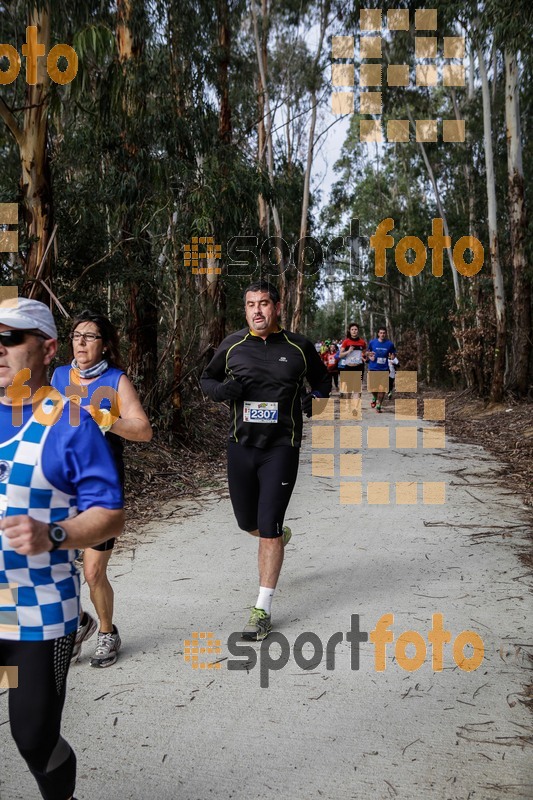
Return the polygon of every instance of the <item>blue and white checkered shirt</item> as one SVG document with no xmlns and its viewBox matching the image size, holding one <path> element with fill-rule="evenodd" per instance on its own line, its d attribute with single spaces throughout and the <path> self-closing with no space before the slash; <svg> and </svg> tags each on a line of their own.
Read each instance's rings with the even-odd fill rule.
<svg viewBox="0 0 533 800">
<path fill-rule="evenodd" d="M 74 563 L 78 551 L 61 549 L 34 556 L 21 555 L 14 551 L 9 540 L 0 533 L 0 639 L 34 641 L 56 639 L 76 630 L 78 624 L 80 583 L 77 569 Z M 0 445 L 0 516 L 27 515 L 46 523 L 63 520 L 77 514 L 76 497 L 65 493 L 50 483 L 44 475 L 41 460 L 44 445 L 52 427 L 38 423 L 33 415 L 14 437 Z M 7 584 L 15 603 L 6 604 Z"/>
</svg>

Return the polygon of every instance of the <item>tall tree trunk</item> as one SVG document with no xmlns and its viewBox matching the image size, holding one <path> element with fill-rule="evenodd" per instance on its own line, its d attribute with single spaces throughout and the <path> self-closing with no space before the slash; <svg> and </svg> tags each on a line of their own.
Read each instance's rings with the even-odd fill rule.
<svg viewBox="0 0 533 800">
<path fill-rule="evenodd" d="M 510 388 L 521 396 L 528 392 L 528 370 L 531 347 L 531 280 L 527 274 L 525 247 L 525 236 L 527 228 L 520 124 L 518 71 L 516 55 L 505 50 L 505 68 L 506 78 L 505 101 L 506 126 L 507 130 L 509 211 L 513 272 L 513 309 L 512 354 L 510 374 Z"/>
<path fill-rule="evenodd" d="M 53 226 L 53 212 L 49 157 L 47 146 L 47 135 L 50 80 L 46 67 L 46 57 L 38 57 L 37 62 L 37 81 L 35 85 L 27 84 L 22 129 L 4 100 L 0 97 L 0 115 L 17 142 L 21 164 L 21 181 L 23 212 L 29 245 L 25 263 L 26 284 L 23 289 L 24 295 L 31 291 L 33 298 L 49 301 L 49 295 L 40 284 L 33 283 L 38 277 L 41 281 L 51 276 L 51 254 L 47 255 L 46 261 L 39 270 L 50 238 Z M 45 46 L 45 54 L 50 50 L 50 15 L 49 2 L 30 10 L 27 25 L 37 27 L 37 42 Z"/>
<path fill-rule="evenodd" d="M 499 255 L 499 246 L 497 224 L 496 192 L 492 140 L 491 104 L 489 83 L 482 49 L 478 48 L 479 69 L 482 87 L 484 136 L 488 213 L 488 221 L 490 252 L 496 322 L 496 341 L 491 389 L 491 400 L 498 403 L 503 399 L 503 395 L 506 348 L 506 309 L 503 277 Z"/>
<path fill-rule="evenodd" d="M 135 276 L 128 284 L 129 337 L 131 345 L 128 362 L 128 371 L 150 412 L 156 409 L 156 399 L 154 395 L 157 366 L 157 323 L 158 319 L 156 293 L 152 282 L 141 277 L 140 263 L 150 263 L 151 249 L 147 233 L 137 237 L 135 211 L 139 198 L 135 195 L 128 198 L 129 208 L 121 222 L 122 252 L 130 274 Z M 122 66 L 124 81 L 122 100 L 122 140 L 124 168 L 130 170 L 138 153 L 138 144 L 131 140 L 130 133 L 134 117 L 141 112 L 138 91 L 135 85 L 135 71 L 138 67 L 143 44 L 140 37 L 135 35 L 131 28 L 132 0 L 117 0 L 117 24 L 116 33 L 119 61 Z M 144 185 L 142 191 L 147 191 Z"/>
<path fill-rule="evenodd" d="M 330 8 L 329 0 L 324 1 L 321 11 L 321 22 L 319 40 L 313 64 L 313 90 L 311 94 L 311 102 L 312 108 L 308 142 L 306 167 L 304 177 L 304 181 L 301 214 L 299 245 L 297 257 L 297 263 L 298 267 L 296 275 L 295 298 L 295 304 L 290 329 L 295 332 L 299 331 L 301 325 L 304 296 L 304 288 L 305 278 L 304 273 L 305 251 L 303 241 L 307 233 L 311 173 L 314 157 L 315 137 L 318 103 L 317 96 L 318 88 L 317 84 L 318 78 L 317 72 L 321 56 L 325 32 L 327 27 Z"/>
<path fill-rule="evenodd" d="M 231 107 L 229 97 L 229 69 L 231 57 L 231 34 L 229 18 L 229 0 L 217 0 L 218 40 L 219 55 L 217 72 L 219 101 L 219 124 L 218 128 L 219 148 L 219 164 L 221 183 L 223 187 L 229 180 L 232 133 Z M 206 351 L 208 358 L 224 338 L 225 330 L 225 299 L 220 274 L 220 262 L 208 253 L 206 279 L 201 281 L 203 289 L 200 295 L 204 319 L 200 344 L 200 352 Z M 213 233 L 216 245 L 218 238 L 217 225 L 215 223 Z"/>
<path fill-rule="evenodd" d="M 267 48 L 269 17 L 268 0 L 262 0 L 262 36 L 260 37 L 255 0 L 251 0 L 250 6 L 259 76 L 259 85 L 262 90 L 262 102 L 264 110 L 263 118 L 265 126 L 264 131 L 266 154 L 266 162 L 268 178 L 272 188 L 274 187 L 274 169 L 272 127 L 273 121 L 270 106 L 270 102 L 267 81 Z M 279 270 L 280 274 L 279 287 L 281 306 L 281 323 L 284 328 L 287 323 L 289 298 L 284 274 L 285 266 L 281 244 L 282 234 L 281 224 L 277 206 L 271 200 L 270 205 L 274 226 L 274 234 L 279 243 L 278 249 L 279 255 Z M 261 221 L 262 207 L 260 198 L 259 203 L 260 223 Z"/>
<path fill-rule="evenodd" d="M 268 0 L 262 0 L 262 24 L 260 48 L 257 57 L 261 59 L 262 65 L 262 71 L 259 67 L 257 81 L 258 117 L 257 129 L 258 139 L 258 168 L 261 174 L 267 174 L 266 155 L 267 146 L 265 122 L 265 94 L 266 88 L 263 83 L 263 78 L 267 73 L 267 58 L 268 52 L 267 48 L 268 38 Z M 258 205 L 259 227 L 265 237 L 268 237 L 268 205 L 262 193 L 258 194 Z"/>
</svg>

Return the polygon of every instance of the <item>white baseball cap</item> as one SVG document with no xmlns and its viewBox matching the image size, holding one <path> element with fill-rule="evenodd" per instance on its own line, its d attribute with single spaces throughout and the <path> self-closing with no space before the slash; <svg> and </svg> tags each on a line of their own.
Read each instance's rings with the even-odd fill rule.
<svg viewBox="0 0 533 800">
<path fill-rule="evenodd" d="M 37 330 L 44 334 L 49 338 L 54 339 L 58 338 L 57 329 L 51 311 L 44 303 L 26 298 L 18 297 L 16 306 L 13 305 L 13 300 L 5 300 L 0 303 L 0 323 L 15 329 L 30 330 Z"/>
</svg>

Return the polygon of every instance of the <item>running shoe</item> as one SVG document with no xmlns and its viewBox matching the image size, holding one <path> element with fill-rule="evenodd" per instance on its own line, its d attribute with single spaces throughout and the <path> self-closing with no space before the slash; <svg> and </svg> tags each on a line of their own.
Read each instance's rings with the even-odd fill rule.
<svg viewBox="0 0 533 800">
<path fill-rule="evenodd" d="M 283 526 L 282 530 L 282 534 L 283 544 L 285 547 L 289 542 L 292 536 L 292 532 L 290 528 L 287 526 Z"/>
<path fill-rule="evenodd" d="M 264 639 L 272 631 L 271 619 L 271 615 L 266 613 L 264 610 L 254 607 L 252 610 L 249 620 L 242 633 L 242 638 L 257 641 Z"/>
<path fill-rule="evenodd" d="M 371 403 L 371 408 L 375 408 L 376 406 L 376 402 L 374 399 Z"/>
<path fill-rule="evenodd" d="M 91 666 L 102 668 L 111 666 L 116 662 L 121 645 L 121 639 L 115 625 L 113 625 L 113 633 L 98 633 L 98 643 L 94 655 L 91 659 Z"/>
<path fill-rule="evenodd" d="M 74 663 L 80 658 L 82 643 L 93 635 L 97 628 L 97 622 L 89 613 L 85 611 L 82 616 L 82 620 L 77 629 L 74 645 L 71 658 L 71 663 Z"/>
<path fill-rule="evenodd" d="M 376 408 L 377 413 L 382 413 L 382 410 L 381 405 L 378 404 Z"/>
<path fill-rule="evenodd" d="M 389 391 L 387 394 L 387 398 L 390 400 L 392 396 L 392 391 Z"/>
</svg>

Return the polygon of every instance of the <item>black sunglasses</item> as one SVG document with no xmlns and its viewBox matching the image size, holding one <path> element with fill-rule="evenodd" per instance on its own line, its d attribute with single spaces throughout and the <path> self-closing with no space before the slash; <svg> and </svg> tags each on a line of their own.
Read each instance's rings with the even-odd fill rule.
<svg viewBox="0 0 533 800">
<path fill-rule="evenodd" d="M 7 348 L 19 345 L 23 343 L 27 335 L 33 335 L 42 338 L 43 340 L 47 338 L 41 333 L 36 331 L 15 329 L 15 330 L 0 332 L 0 344 Z"/>
</svg>

